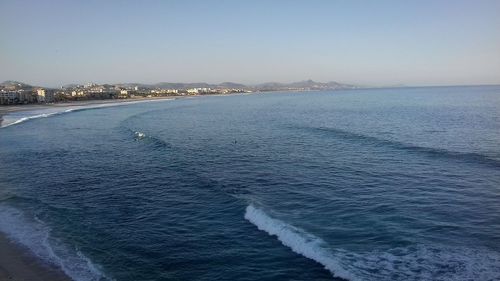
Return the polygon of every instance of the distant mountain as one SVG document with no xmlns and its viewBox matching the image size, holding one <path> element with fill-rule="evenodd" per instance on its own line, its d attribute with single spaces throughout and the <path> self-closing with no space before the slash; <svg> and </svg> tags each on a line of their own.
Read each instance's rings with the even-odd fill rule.
<svg viewBox="0 0 500 281">
<path fill-rule="evenodd" d="M 6 80 L 8 81 L 5 81 L 1 83 L 0 82 L 0 86 L 6 86 L 21 85 L 28 85 L 26 84 L 21 82 L 10 80 Z"/>
<path fill-rule="evenodd" d="M 153 88 L 176 89 L 198 88 L 224 88 L 241 89 L 245 89 L 249 88 L 249 87 L 243 84 L 236 83 L 230 82 L 225 82 L 218 84 L 211 84 L 202 82 L 196 83 L 173 83 L 161 82 L 163 83 L 159 83 L 151 85 Z"/>
<path fill-rule="evenodd" d="M 22 89 L 25 90 L 29 90 L 34 88 L 33 86 L 22 82 L 9 80 L 1 83 L 0 84 L 0 89 L 13 90 L 18 90 Z"/>
<path fill-rule="evenodd" d="M 242 89 L 249 88 L 249 87 L 243 84 L 236 83 L 230 82 L 224 82 L 219 84 L 218 83 L 217 87 L 225 88 L 236 89 Z"/>
<path fill-rule="evenodd" d="M 196 88 L 211 88 L 215 86 L 204 82 L 196 83 L 178 83 L 160 82 L 162 83 L 158 83 L 151 85 L 151 86 L 155 88 L 172 89 L 177 89 Z"/>
<path fill-rule="evenodd" d="M 340 83 L 333 81 L 328 82 L 324 83 L 311 80 L 306 80 L 304 81 L 295 82 L 289 83 L 282 83 L 270 82 L 256 85 L 254 88 L 262 90 L 329 90 L 346 89 L 350 89 L 357 88 L 357 86 L 353 85 Z"/>
<path fill-rule="evenodd" d="M 30 85 L 22 82 L 10 80 L 8 80 L 1 83 L 0 82 L 0 86 L 7 87 L 11 86 L 26 87 L 33 87 Z"/>
<path fill-rule="evenodd" d="M 286 87 L 286 84 L 282 83 L 274 82 L 267 82 L 265 83 L 259 84 L 254 86 L 254 88 L 261 89 L 275 89 L 282 88 Z"/>
<path fill-rule="evenodd" d="M 78 84 L 74 84 L 74 83 L 72 84 L 67 84 L 62 86 L 62 88 L 75 88 L 82 85 Z"/>
<path fill-rule="evenodd" d="M 201 88 L 224 89 L 240 89 L 258 91 L 268 91 L 291 90 L 326 90 L 349 89 L 358 88 L 358 86 L 340 83 L 333 81 L 324 83 L 311 80 L 306 80 L 289 83 L 269 82 L 251 86 L 232 82 L 225 82 L 218 84 L 211 84 L 203 82 L 191 83 L 182 83 L 162 82 L 153 84 L 135 83 L 104 84 L 109 87 L 133 88 L 137 87 L 140 89 L 178 89 Z M 0 84 L 1 89 L 15 90 L 16 89 L 33 89 L 35 87 L 28 84 L 16 81 L 6 81 Z M 65 88 L 75 88 L 82 85 L 76 84 L 68 84 L 62 87 Z"/>
<path fill-rule="evenodd" d="M 157 88 L 162 89 L 177 89 L 200 88 L 222 88 L 256 90 L 264 91 L 285 90 L 321 90 L 344 89 L 349 89 L 356 88 L 356 86 L 332 81 L 326 83 L 318 82 L 311 80 L 307 80 L 291 83 L 286 83 L 270 82 L 252 86 L 231 82 L 225 82 L 218 84 L 212 84 L 203 82 L 191 83 L 180 83 L 164 82 L 153 84 L 127 83 L 115 84 L 120 87 L 130 88 L 131 87 L 138 87 L 144 89 L 153 89 Z"/>
</svg>

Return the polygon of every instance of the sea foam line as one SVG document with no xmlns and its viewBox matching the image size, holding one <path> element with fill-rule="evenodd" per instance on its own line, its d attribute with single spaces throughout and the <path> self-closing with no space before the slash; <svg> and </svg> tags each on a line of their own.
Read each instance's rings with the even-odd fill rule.
<svg viewBox="0 0 500 281">
<path fill-rule="evenodd" d="M 246 209 L 245 216 L 243 216 L 260 230 L 267 232 L 270 236 L 276 236 L 280 240 L 282 244 L 290 248 L 295 252 L 315 261 L 321 264 L 335 276 L 351 280 L 355 280 L 355 278 L 347 271 L 329 254 L 327 250 L 323 248 L 325 242 L 320 238 L 308 233 L 301 229 L 288 224 L 280 220 L 272 218 L 263 211 L 249 204 Z"/>
<path fill-rule="evenodd" d="M 94 109 L 104 108 L 117 106 L 121 106 L 148 102 L 161 101 L 174 100 L 172 99 L 162 99 L 160 100 L 148 100 L 134 101 L 122 102 L 110 103 L 87 105 L 83 105 L 79 106 L 77 105 L 73 105 L 66 107 L 61 107 L 59 111 L 43 113 L 39 114 L 29 115 L 35 112 L 39 112 L 44 110 L 28 111 L 24 112 L 27 116 L 22 117 L 12 122 L 2 122 L 0 128 L 4 128 L 25 122 L 31 120 L 41 118 L 45 118 L 57 115 L 85 110 Z M 57 110 L 57 106 L 45 109 L 48 111 Z M 4 119 L 9 119 L 13 113 L 4 115 Z M 16 112 L 13 114 L 19 114 L 23 112 Z"/>
<path fill-rule="evenodd" d="M 7 123 L 7 124 L 1 126 L 1 128 L 7 127 L 21 123 L 22 123 L 29 120 L 34 119 L 50 117 L 51 116 L 73 111 L 74 110 L 65 110 L 65 111 L 49 113 L 47 113 L 23 117 L 11 123 Z"/>
<path fill-rule="evenodd" d="M 308 233 L 301 229 L 269 216 L 262 210 L 250 205 L 246 207 L 245 219 L 256 225 L 258 229 L 266 232 L 272 236 L 276 236 L 281 243 L 296 252 L 321 264 L 335 276 L 351 280 L 416 280 L 457 281 L 482 280 L 500 280 L 500 253 L 480 247 L 460 246 L 450 246 L 427 243 L 382 250 L 373 250 L 365 252 L 352 252 L 340 249 L 327 249 L 327 244 L 320 238 Z"/>
<path fill-rule="evenodd" d="M 81 252 L 70 248 L 51 236 L 50 228 L 38 219 L 29 219 L 21 210 L 5 205 L 0 205 L 0 231 L 7 235 L 9 238 L 30 250 L 34 255 L 43 260 L 58 267 L 68 276 L 73 280 L 78 281 L 97 281 L 110 280 L 110 278 L 106 277 L 90 259 Z"/>
</svg>

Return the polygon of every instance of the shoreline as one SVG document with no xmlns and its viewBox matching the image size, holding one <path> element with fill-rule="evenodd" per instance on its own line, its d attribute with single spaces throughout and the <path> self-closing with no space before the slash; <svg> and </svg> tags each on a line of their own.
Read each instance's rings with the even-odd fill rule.
<svg viewBox="0 0 500 281">
<path fill-rule="evenodd" d="M 173 96 L 171 97 L 163 97 L 147 98 L 125 99 L 116 99 L 98 100 L 80 101 L 66 102 L 46 104 L 37 104 L 15 105 L 6 105 L 0 106 L 0 129 L 2 126 L 3 120 L 3 116 L 16 112 L 38 110 L 42 110 L 61 107 L 65 107 L 99 105 L 125 103 L 133 102 L 132 103 L 144 101 L 145 102 L 149 101 L 164 100 L 173 100 L 186 97 L 182 96 Z M 188 97 L 195 97 L 193 96 L 185 96 Z"/>
<path fill-rule="evenodd" d="M 0 281 L 26 281 L 30 280 L 47 281 L 73 281 L 62 269 L 57 266 L 47 262 L 37 256 L 27 248 L 9 237 L 6 233 L 0 231 Z M 190 96 L 178 96 L 166 97 L 144 98 L 117 100 L 116 99 L 108 100 L 77 101 L 66 103 L 44 104 L 13 105 L 5 106 L 0 106 L 0 129 L 2 126 L 3 116 L 16 112 L 25 111 L 42 110 L 61 107 L 85 106 L 127 103 L 146 102 L 169 100 L 198 97 L 202 95 L 194 95 Z"/>
<path fill-rule="evenodd" d="M 62 269 L 38 257 L 26 247 L 12 239 L 5 233 L 0 230 L 0 281 L 26 281 L 30 280 L 47 281 L 73 281 Z M 200 97 L 204 95 L 192 95 L 190 96 L 178 96 L 166 97 L 144 98 L 117 100 L 116 99 L 108 100 L 75 101 L 66 103 L 44 104 L 10 105 L 0 107 L 0 129 L 2 126 L 3 116 L 16 112 L 40 110 L 63 107 L 71 107 L 113 104 L 144 102 L 154 101 L 171 100 Z M 226 95 L 209 95 L 212 96 L 228 96 Z"/>
<path fill-rule="evenodd" d="M 47 281 L 73 281 L 62 269 L 55 265 L 49 263 L 38 257 L 32 252 L 21 244 L 12 239 L 5 233 L 0 230 L 0 281 L 26 281 L 30 280 Z M 44 104 L 12 105 L 0 107 L 0 129 L 2 126 L 3 116 L 16 112 L 25 111 L 42 110 L 61 107 L 84 106 L 127 103 L 146 102 L 153 101 L 172 100 L 197 97 L 202 95 L 194 95 L 192 96 L 179 96 L 148 98 L 144 98 L 117 100 L 102 100 L 78 101 L 66 103 Z"/>
<path fill-rule="evenodd" d="M 2 123 L 4 122 L 3 116 L 13 113 L 18 112 L 25 111 L 42 110 L 61 107 L 85 106 L 89 106 L 93 105 L 98 106 L 108 104 L 132 103 L 157 101 L 168 100 L 187 99 L 191 98 L 204 97 L 225 96 L 240 95 L 238 94 L 224 94 L 202 95 L 196 94 L 198 95 L 180 96 L 152 97 L 146 98 L 117 99 L 94 100 L 65 102 L 45 104 L 35 104 L 13 105 L 6 105 L 0 106 L 0 128 L 4 127 Z M 245 93 L 248 94 L 255 94 L 253 93 Z"/>
<path fill-rule="evenodd" d="M 53 265 L 49 264 L 38 258 L 27 249 L 13 241 L 7 236 L 4 233 L 0 232 L 0 281 L 25 281 L 29 280 L 50 281 L 73 281 L 61 269 Z"/>
</svg>

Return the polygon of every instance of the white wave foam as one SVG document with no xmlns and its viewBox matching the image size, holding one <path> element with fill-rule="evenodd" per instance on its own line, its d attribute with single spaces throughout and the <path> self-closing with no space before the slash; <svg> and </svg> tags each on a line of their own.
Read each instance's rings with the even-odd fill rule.
<svg viewBox="0 0 500 281">
<path fill-rule="evenodd" d="M 89 260 L 84 254 L 77 250 L 73 250 L 51 237 L 49 228 L 38 219 L 30 219 L 21 211 L 15 208 L 7 206 L 0 206 L 0 230 L 13 240 L 27 248 L 36 256 L 47 262 L 56 266 L 62 270 L 71 278 L 76 281 L 96 281 L 109 280 L 98 268 L 98 267 Z"/>
<path fill-rule="evenodd" d="M 270 235 L 275 236 L 286 246 L 296 252 L 321 264 L 335 276 L 351 280 L 434 280 L 438 281 L 495 280 L 500 280 L 500 253 L 483 248 L 455 247 L 428 244 L 409 247 L 394 248 L 384 251 L 374 251 L 359 253 L 330 248 L 322 239 L 277 219 L 271 217 L 261 210 L 249 205 L 246 209 L 245 218 L 256 226 L 260 230 L 265 231 Z"/>
<path fill-rule="evenodd" d="M 3 122 L 4 125 L 0 126 L 2 127 L 6 127 L 18 124 L 29 120 L 41 118 L 44 118 L 59 114 L 63 113 L 61 112 L 54 112 L 52 113 L 47 113 L 34 115 L 23 117 L 11 122 Z M 6 118 L 7 120 L 7 117 Z"/>
<path fill-rule="evenodd" d="M 479 248 L 459 247 L 450 247 L 433 245 L 419 246 L 412 247 L 396 248 L 383 252 L 377 251 L 367 253 L 353 255 L 352 265 L 354 270 L 358 271 L 364 280 L 379 280 L 383 279 L 398 280 L 432 280 L 441 281 L 500 280 L 500 257 L 499 253 L 478 247 Z"/>
<path fill-rule="evenodd" d="M 142 132 L 137 131 L 133 134 L 135 135 L 135 139 L 138 140 L 142 139 L 146 137 L 146 134 Z"/>
<path fill-rule="evenodd" d="M 322 239 L 306 232 L 298 228 L 285 223 L 277 219 L 271 218 L 263 211 L 254 207 L 252 204 L 246 207 L 245 219 L 257 226 L 258 229 L 266 232 L 271 235 L 275 235 L 282 243 L 284 245 L 290 248 L 295 252 L 315 261 L 321 264 L 335 276 L 352 280 L 356 279 L 338 263 L 334 258 L 330 256 L 327 250 L 322 247 L 325 243 Z"/>
<path fill-rule="evenodd" d="M 17 112 L 5 115 L 0 128 L 3 128 L 22 123 L 31 120 L 41 118 L 45 118 L 57 115 L 73 112 L 90 109 L 94 109 L 128 105 L 148 102 L 159 101 L 161 100 L 146 100 L 142 101 L 138 101 L 118 102 L 99 104 L 82 105 L 78 105 L 55 107 L 51 107 L 44 110 L 25 111 Z M 168 101 L 173 99 L 163 99 L 160 101 Z"/>
</svg>

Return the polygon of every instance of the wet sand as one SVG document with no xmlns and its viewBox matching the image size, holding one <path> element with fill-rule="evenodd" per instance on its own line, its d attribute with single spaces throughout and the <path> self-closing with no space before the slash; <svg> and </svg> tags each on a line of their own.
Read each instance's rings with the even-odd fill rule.
<svg viewBox="0 0 500 281">
<path fill-rule="evenodd" d="M 46 263 L 31 255 L 29 251 L 21 246 L 13 242 L 2 233 L 0 233 L 0 281 L 71 281 L 71 279 L 60 269 L 52 265 Z"/>
</svg>

